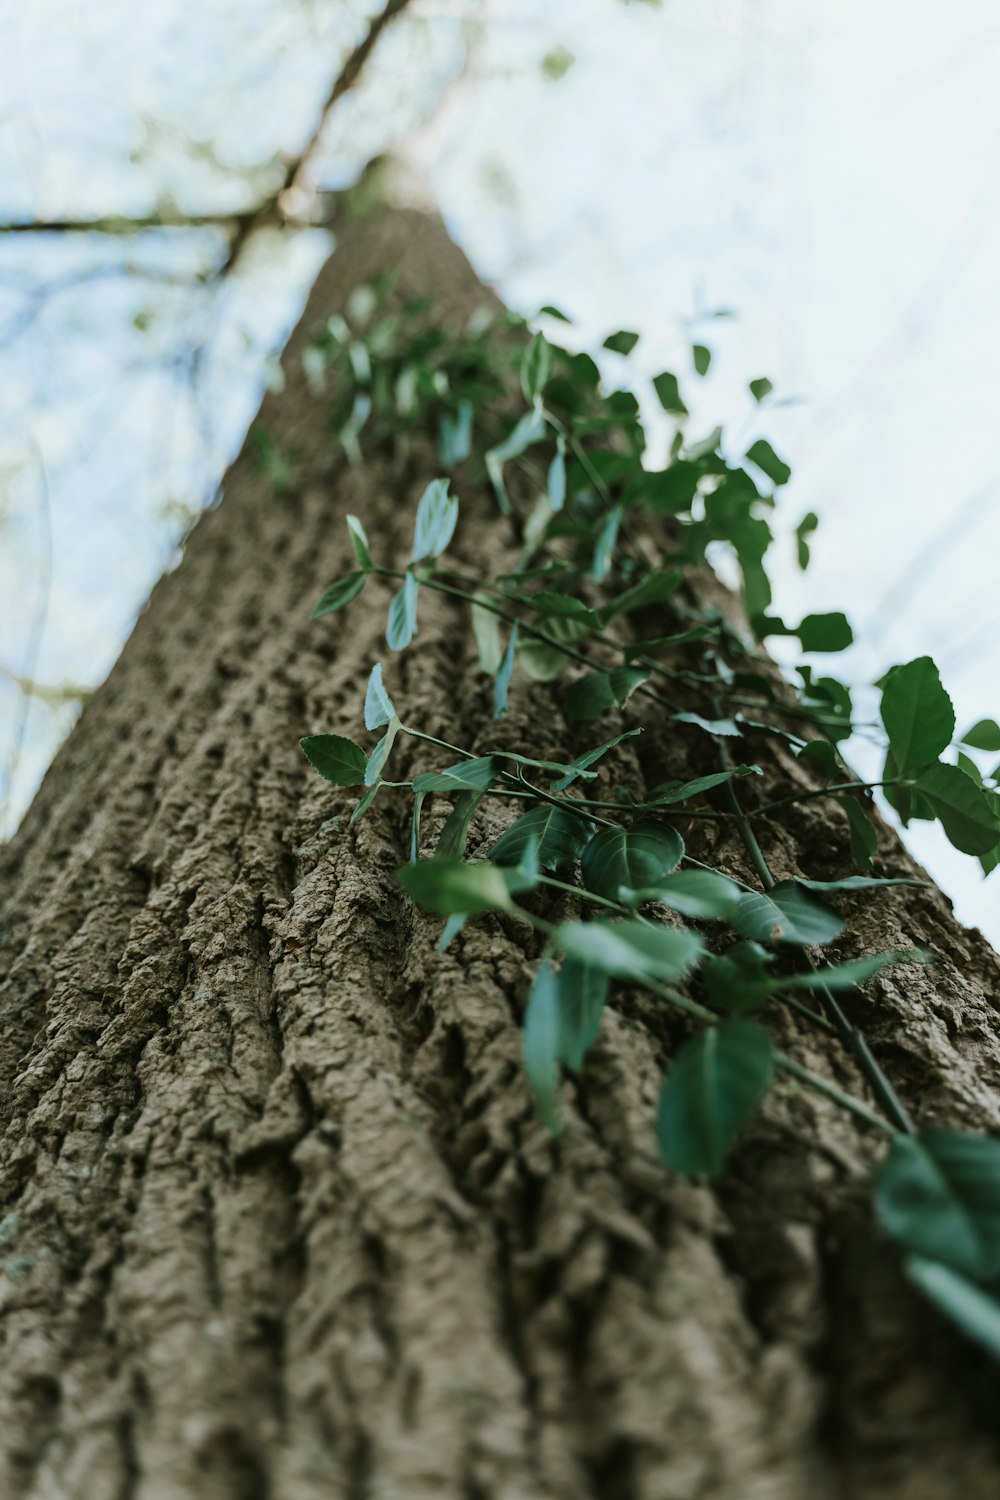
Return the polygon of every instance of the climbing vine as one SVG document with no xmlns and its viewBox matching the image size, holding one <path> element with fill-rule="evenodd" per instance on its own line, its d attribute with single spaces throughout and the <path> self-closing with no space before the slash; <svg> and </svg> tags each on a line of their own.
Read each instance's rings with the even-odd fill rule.
<svg viewBox="0 0 1000 1500">
<path fill-rule="evenodd" d="M 675 1055 L 662 1086 L 654 1131 L 665 1166 L 690 1177 L 716 1176 L 776 1075 L 822 1094 L 888 1139 L 873 1200 L 883 1229 L 900 1245 L 907 1277 L 967 1334 L 1000 1358 L 1000 1141 L 959 1131 L 918 1131 L 842 1001 L 886 966 L 930 962 L 926 953 L 902 949 L 823 964 L 818 950 L 841 936 L 845 923 L 823 897 L 921 882 L 875 876 L 871 793 L 878 786 L 902 819 L 938 819 L 951 843 L 991 871 L 1000 861 L 1000 766 L 987 776 L 969 751 L 1000 752 L 1000 725 L 983 719 L 956 741 L 954 709 L 930 657 L 893 666 L 878 685 L 885 770 L 877 783 L 859 782 L 842 762 L 839 747 L 857 726 L 850 688 L 803 665 L 782 683 L 759 644 L 773 634 L 797 637 L 804 653 L 839 652 L 853 641 L 843 613 L 810 614 L 792 627 L 772 614 L 766 563 L 775 498 L 791 471 L 763 437 L 735 461 L 723 455 L 721 430 L 691 442 L 679 379 L 664 371 L 647 394 L 677 425 L 665 467 L 648 470 L 640 401 L 628 390 L 605 391 L 596 361 L 558 345 L 510 314 L 481 315 L 457 333 L 427 319 L 425 301 L 397 302 L 383 277 L 316 333 L 303 360 L 314 393 L 333 377 L 332 430 L 352 463 L 369 440 L 404 451 L 416 434 L 434 436 L 444 476 L 431 481 L 417 505 L 410 561 L 400 570 L 375 559 L 360 518 L 346 518 L 357 568 L 329 585 L 313 612 L 319 618 L 347 607 L 373 576 L 394 581 L 385 634 L 389 652 L 406 651 L 417 635 L 421 594 L 432 589 L 464 603 L 482 671 L 493 679 L 494 718 L 503 719 L 515 674 L 555 686 L 565 719 L 586 724 L 623 705 L 692 727 L 710 741 L 716 769 L 688 781 L 666 780 L 648 792 L 622 785 L 612 798 L 590 796 L 601 759 L 645 729 L 642 722 L 570 759 L 548 759 L 446 743 L 401 717 L 378 662 L 368 679 L 363 726 L 381 735 L 371 750 L 336 734 L 309 735 L 300 743 L 313 768 L 336 785 L 363 788 L 351 822 L 363 816 L 377 796 L 404 793 L 413 800 L 410 857 L 396 877 L 416 904 L 443 917 L 442 951 L 478 913 L 501 912 L 541 935 L 544 948 L 525 1007 L 523 1046 L 526 1079 L 545 1125 L 560 1133 L 562 1073 L 580 1074 L 614 981 L 640 986 L 700 1024 Z M 834 798 L 847 816 L 853 871 L 836 880 L 774 879 L 757 835 L 762 819 L 799 800 Z M 520 565 L 500 577 L 471 576 L 447 561 L 461 511 L 449 477 L 460 464 L 467 484 L 490 486 L 520 545 Z M 765 1019 L 780 1004 L 839 1038 L 865 1078 L 870 1098 L 854 1097 L 775 1047 Z M 730 753 L 745 729 L 779 735 L 819 783 L 788 797 L 745 796 L 764 772 Z M 725 819 L 742 839 L 754 884 L 695 860 L 674 823 L 683 819 Z M 699 601 L 684 579 L 715 547 L 736 558 L 749 630 Z M 471 822 L 485 797 L 512 799 L 521 811 L 483 860 L 465 858 Z M 393 747 L 402 735 L 432 744 L 441 766 L 405 782 L 391 777 Z M 421 812 L 428 797 L 446 797 L 452 806 L 431 857 L 421 858 Z M 549 890 L 578 897 L 588 916 L 551 923 L 534 893 Z M 807 567 L 814 514 L 796 528 L 799 565 Z M 625 359 L 638 337 L 622 330 L 604 348 Z M 751 381 L 747 399 L 766 412 L 771 383 Z M 695 374 L 707 372 L 711 351 L 694 346 Z M 547 328 L 563 316 L 546 307 Z"/>
</svg>

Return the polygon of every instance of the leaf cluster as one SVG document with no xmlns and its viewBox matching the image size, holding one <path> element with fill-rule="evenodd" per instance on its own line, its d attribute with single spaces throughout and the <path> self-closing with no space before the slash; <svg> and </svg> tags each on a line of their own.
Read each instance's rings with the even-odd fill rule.
<svg viewBox="0 0 1000 1500">
<path fill-rule="evenodd" d="M 841 746 L 857 728 L 850 687 L 803 659 L 793 688 L 779 687 L 758 645 L 773 634 L 797 639 L 804 657 L 849 649 L 854 633 L 842 612 L 813 613 L 791 626 L 772 614 L 767 565 L 775 502 L 792 474 L 763 431 L 736 457 L 720 429 L 693 440 L 680 379 L 667 370 L 652 379 L 650 396 L 676 425 L 666 465 L 649 470 L 640 403 L 630 390 L 606 389 L 597 360 L 559 345 L 551 331 L 564 315 L 544 308 L 534 330 L 509 314 L 479 316 L 457 331 L 431 320 L 422 301 L 399 302 L 386 282 L 356 295 L 345 316 L 328 320 L 305 353 L 307 379 L 319 395 L 332 383 L 330 428 L 353 463 L 369 440 L 404 449 L 417 431 L 435 436 L 442 471 L 417 502 L 410 559 L 401 571 L 376 560 L 360 519 L 347 518 L 355 568 L 329 585 L 313 611 L 321 619 L 344 610 L 372 578 L 393 582 L 384 637 L 391 652 L 415 641 L 421 592 L 434 588 L 468 606 L 470 644 L 492 687 L 494 718 L 502 718 L 519 681 L 550 683 L 567 727 L 605 722 L 602 742 L 558 760 L 443 742 L 401 719 L 375 663 L 364 699 L 364 728 L 382 733 L 370 751 L 341 735 L 314 733 L 301 742 L 312 767 L 336 786 L 365 788 L 351 821 L 363 816 L 383 787 L 412 797 L 410 856 L 397 878 L 416 904 L 446 919 L 439 947 L 447 948 L 469 920 L 496 920 L 541 934 L 544 949 L 525 1005 L 523 1049 L 526 1078 L 541 1120 L 558 1135 L 617 984 L 644 987 L 693 1025 L 665 1072 L 654 1131 L 666 1168 L 693 1177 L 718 1175 L 774 1083 L 819 1091 L 892 1140 L 875 1186 L 875 1209 L 887 1233 L 903 1247 L 907 1274 L 956 1324 L 1000 1355 L 1000 1143 L 955 1132 L 917 1132 L 838 997 L 850 993 L 863 1011 L 865 987 L 890 965 L 925 962 L 928 955 L 905 949 L 818 962 L 817 950 L 846 938 L 843 902 L 881 899 L 883 889 L 917 882 L 872 874 L 878 842 L 868 811 L 877 790 L 904 821 L 936 818 L 950 841 L 990 871 L 1000 862 L 1000 764 L 989 772 L 975 757 L 1000 753 L 1000 724 L 983 718 L 957 739 L 954 709 L 929 656 L 896 665 L 882 679 L 878 730 L 886 746 L 881 782 L 860 784 L 841 762 Z M 758 836 L 787 803 L 815 795 L 835 800 L 848 820 L 851 866 L 838 880 L 773 879 Z M 460 518 L 452 483 L 489 489 L 522 545 L 519 566 L 500 578 L 468 576 L 446 557 Z M 779 1051 L 768 1023 L 782 1005 L 839 1037 L 860 1067 L 878 1110 Z M 694 778 L 668 775 L 650 791 L 629 773 L 629 743 L 655 718 L 712 744 L 718 768 Z M 761 880 L 758 889 L 690 859 L 678 821 L 729 818 Z M 724 547 L 739 565 L 749 636 L 690 598 L 683 578 Z M 732 753 L 760 733 L 779 736 L 814 773 L 815 789 L 769 800 L 751 756 Z M 520 812 L 489 850 L 467 855 L 481 801 L 508 798 Z M 436 745 L 440 763 L 406 781 L 389 780 L 393 751 L 402 736 Z M 582 915 L 553 924 L 543 915 L 545 890 L 575 893 Z M 428 797 L 451 803 L 435 847 L 428 851 L 421 818 Z M 639 337 L 624 329 L 608 336 L 599 359 L 609 368 L 629 357 Z M 806 568 L 817 518 L 809 512 L 794 529 L 797 560 Z M 749 383 L 750 412 L 765 419 L 774 390 L 764 377 Z M 690 352 L 696 378 L 709 374 L 713 351 L 702 342 Z M 592 784 L 610 763 L 622 784 L 598 799 Z M 646 552 L 649 534 L 663 537 L 657 561 Z"/>
</svg>

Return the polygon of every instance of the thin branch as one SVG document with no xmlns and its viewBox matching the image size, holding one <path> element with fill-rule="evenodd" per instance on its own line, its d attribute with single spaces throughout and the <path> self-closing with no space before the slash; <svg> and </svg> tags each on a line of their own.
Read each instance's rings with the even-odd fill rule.
<svg viewBox="0 0 1000 1500">
<path fill-rule="evenodd" d="M 272 224 L 301 223 L 291 207 L 291 190 L 299 186 L 299 179 L 320 141 L 331 111 L 339 100 L 356 82 L 385 27 L 404 10 L 410 0 L 387 0 L 385 8 L 370 24 L 365 36 L 344 62 L 320 111 L 314 128 L 299 152 L 286 162 L 280 183 L 270 195 L 252 208 L 228 212 L 182 213 L 174 209 L 138 216 L 107 214 L 88 219 L 50 219 L 0 224 L 0 234 L 45 233 L 100 233 L 119 236 L 157 228 L 196 228 L 227 226 L 230 232 L 229 248 L 215 275 L 221 278 L 235 261 L 248 239 L 257 229 Z"/>
</svg>

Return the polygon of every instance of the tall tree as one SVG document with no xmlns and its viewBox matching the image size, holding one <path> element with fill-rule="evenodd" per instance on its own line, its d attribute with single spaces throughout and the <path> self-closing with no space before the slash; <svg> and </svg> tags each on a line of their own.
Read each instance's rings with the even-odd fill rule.
<svg viewBox="0 0 1000 1500">
<path fill-rule="evenodd" d="M 325 1500 L 399 1495 L 407 1500 L 631 1500 L 994 1497 L 1000 1481 L 985 1360 L 912 1294 L 870 1209 L 866 1182 L 883 1141 L 821 1094 L 775 1089 L 718 1184 L 685 1181 L 656 1160 L 652 1123 L 662 1071 L 688 1025 L 641 991 L 618 989 L 581 1077 L 562 1091 L 568 1130 L 555 1139 L 539 1119 L 523 1079 L 520 1029 L 535 941 L 506 917 L 472 923 L 440 954 L 438 921 L 417 911 L 392 877 L 409 850 L 409 807 L 388 793 L 352 824 L 356 796 L 316 777 L 295 744 L 304 733 L 353 734 L 372 663 L 380 658 L 390 587 L 373 578 L 347 613 L 309 620 L 318 593 L 353 566 L 343 516 L 361 514 L 379 558 L 406 561 L 415 502 L 439 463 L 431 438 L 415 433 L 403 457 L 389 439 L 351 466 L 328 435 L 328 403 L 310 393 L 301 361 L 311 333 L 387 265 L 401 269 L 395 296 L 431 295 L 435 318 L 464 317 L 491 300 L 433 216 L 396 208 L 337 227 L 337 246 L 284 357 L 285 390 L 266 396 L 257 426 L 290 466 L 279 494 L 258 442 L 246 445 L 175 571 L 160 581 L 117 666 L 59 755 L 0 869 L 2 948 L 0 1196 L 0 1493 L 17 1500 Z M 997 1126 L 996 954 L 929 888 L 845 897 L 858 953 L 921 943 L 938 963 L 879 975 L 864 1020 L 871 1046 L 921 1125 Z M 519 682 L 498 728 L 457 601 L 430 591 L 421 603 L 420 646 L 394 663 L 393 694 L 426 734 L 556 758 L 582 742 L 545 683 Z M 836 873 L 846 860 L 848 825 L 836 802 L 794 801 L 762 824 L 767 857 L 781 875 Z M 640 786 L 704 772 L 698 728 L 664 720 L 615 752 Z M 464 510 L 452 555 L 496 572 L 512 557 L 509 526 L 488 491 L 457 482 Z M 783 1010 L 773 1024 L 798 1063 L 862 1097 L 866 1086 L 837 1036 Z M 731 824 L 684 820 L 692 845 L 738 876 L 754 878 Z M 815 784 L 779 739 L 757 735 L 752 755 L 790 794 Z M 920 875 L 889 830 L 878 828 L 880 858 L 897 874 Z M 485 850 L 510 816 L 483 803 L 476 838 Z M 398 749 L 403 768 L 424 766 L 409 740 Z M 576 910 L 567 891 L 549 911 L 557 919 Z"/>
</svg>

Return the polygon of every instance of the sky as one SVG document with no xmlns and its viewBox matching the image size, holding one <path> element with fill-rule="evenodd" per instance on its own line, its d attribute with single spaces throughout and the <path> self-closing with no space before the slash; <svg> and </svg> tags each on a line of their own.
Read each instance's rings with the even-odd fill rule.
<svg viewBox="0 0 1000 1500">
<path fill-rule="evenodd" d="M 994 171 L 1000 132 L 1000 15 L 981 0 L 955 7 L 926 0 L 662 0 L 660 6 L 604 0 L 416 0 L 411 16 L 385 33 L 360 87 L 333 112 L 316 171 L 317 186 L 343 187 L 375 151 L 393 147 L 413 165 L 480 274 L 525 314 L 553 301 L 573 316 L 584 347 L 625 326 L 642 334 L 633 362 L 641 374 L 672 367 L 683 378 L 693 433 L 724 421 L 730 451 L 763 434 L 792 465 L 775 562 L 777 611 L 792 621 L 810 610 L 846 609 L 859 641 L 849 654 L 817 663 L 863 686 L 894 662 L 932 653 L 955 702 L 960 727 L 1000 711 L 1000 601 L 992 578 L 1000 539 L 1000 426 L 993 416 L 1000 356 L 1000 176 Z M 327 244 L 322 234 L 262 238 L 234 281 L 213 285 L 221 242 L 212 230 L 51 247 L 0 241 L 0 667 L 18 676 L 40 619 L 46 556 L 52 557 L 43 635 L 32 673 L 43 684 L 94 684 L 107 673 L 149 588 L 238 443 Z M 38 0 L 30 9 L 0 3 L 0 215 L 144 212 L 169 200 L 189 210 L 243 206 L 308 133 L 336 63 L 364 29 L 365 4 L 214 0 L 196 10 L 157 0 L 140 8 L 117 1 Z M 956 901 L 959 915 L 1000 942 L 1000 875 L 987 882 L 928 825 L 915 825 L 910 844 Z M 33 701 L 7 817 L 16 820 L 75 710 Z M 790 537 L 808 510 L 821 516 L 809 573 L 798 572 Z M 0 678 L 0 741 L 20 722 L 21 692 Z M 745 384 L 761 374 L 775 381 L 775 402 L 756 411 Z M 693 338 L 714 350 L 708 379 L 690 371 Z M 853 745 L 860 773 L 878 775 L 869 745 Z"/>
</svg>

